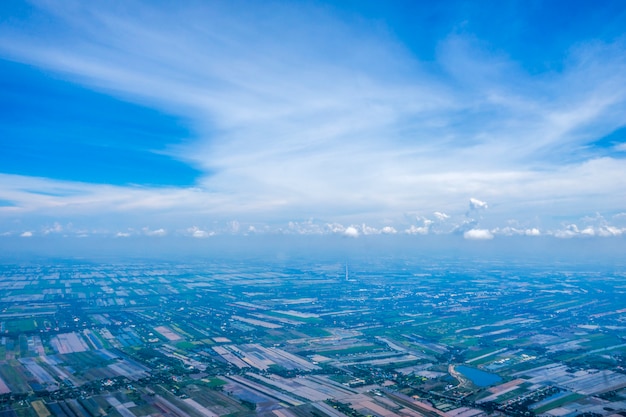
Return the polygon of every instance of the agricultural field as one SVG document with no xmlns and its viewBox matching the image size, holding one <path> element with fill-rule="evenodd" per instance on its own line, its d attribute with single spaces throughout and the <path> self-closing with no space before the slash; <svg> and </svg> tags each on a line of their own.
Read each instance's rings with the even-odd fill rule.
<svg viewBox="0 0 626 417">
<path fill-rule="evenodd" d="M 522 275 L 516 267 L 445 265 L 403 262 L 400 269 L 395 263 L 361 261 L 349 266 L 349 276 L 343 263 L 295 266 L 258 264 L 110 265 L 67 263 L 43 266 L 24 265 L 4 266 L 0 280 L 0 396 L 10 417 L 137 417 L 158 416 L 198 417 L 262 415 L 294 416 L 423 415 L 431 416 L 526 415 L 562 416 L 584 412 L 607 415 L 626 408 L 626 313 L 623 309 L 626 276 L 619 273 L 565 273 L 554 267 L 526 268 Z"/>
</svg>

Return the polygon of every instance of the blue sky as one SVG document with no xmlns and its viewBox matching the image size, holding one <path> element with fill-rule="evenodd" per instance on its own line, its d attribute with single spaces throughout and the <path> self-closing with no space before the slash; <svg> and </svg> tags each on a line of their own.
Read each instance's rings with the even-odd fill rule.
<svg viewBox="0 0 626 417">
<path fill-rule="evenodd" d="M 219 235 L 272 234 L 361 236 L 366 235 L 450 235 L 469 240 L 490 240 L 513 235 L 531 239 L 538 236 L 604 238 L 626 236 L 626 3 L 619 1 L 520 1 L 498 2 L 455 1 L 229 2 L 87 2 L 71 1 L 2 2 L 0 9 L 0 235 L 7 237 L 93 236 L 211 238 Z"/>
</svg>

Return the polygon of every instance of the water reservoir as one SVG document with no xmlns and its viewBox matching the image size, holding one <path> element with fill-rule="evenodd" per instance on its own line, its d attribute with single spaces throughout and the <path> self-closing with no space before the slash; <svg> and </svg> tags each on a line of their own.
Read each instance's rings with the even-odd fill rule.
<svg viewBox="0 0 626 417">
<path fill-rule="evenodd" d="M 455 366 L 455 370 L 472 381 L 476 386 L 483 387 L 498 383 L 502 381 L 502 378 L 495 374 L 482 371 L 478 369 L 465 366 Z"/>
</svg>

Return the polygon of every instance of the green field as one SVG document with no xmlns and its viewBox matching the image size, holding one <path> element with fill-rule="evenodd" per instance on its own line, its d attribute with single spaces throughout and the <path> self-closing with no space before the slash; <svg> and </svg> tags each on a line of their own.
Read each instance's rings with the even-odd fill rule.
<svg viewBox="0 0 626 417">
<path fill-rule="evenodd" d="M 19 394 L 23 393 L 27 393 L 31 391 L 31 389 L 27 382 L 27 379 L 23 373 L 21 367 L 17 361 L 13 361 L 15 362 L 15 366 L 11 366 L 11 364 L 0 364 L 0 376 L 5 382 L 9 387 L 13 393 Z"/>
<path fill-rule="evenodd" d="M 274 311 L 266 311 L 265 314 L 269 316 L 280 317 L 304 323 L 313 324 L 318 324 L 323 322 L 322 318 L 316 317 L 303 317 L 296 315 L 292 315 L 285 313 Z"/>
<path fill-rule="evenodd" d="M 22 319 L 16 319 L 9 321 L 5 322 L 5 329 L 10 333 L 21 333 L 32 332 L 38 330 L 39 326 L 37 319 L 31 318 L 26 318 Z"/>
<path fill-rule="evenodd" d="M 298 331 L 312 337 L 325 337 L 330 336 L 333 334 L 323 328 L 314 326 L 299 326 Z"/>
<path fill-rule="evenodd" d="M 192 342 L 186 341 L 180 341 L 182 342 L 178 342 L 175 344 L 176 348 L 186 351 L 187 350 L 192 349 L 196 347 L 196 344 Z"/>
<path fill-rule="evenodd" d="M 551 402 L 540 407 L 532 411 L 536 414 L 540 414 L 550 410 L 585 397 L 586 396 L 575 393 L 572 393 L 568 395 Z"/>
<path fill-rule="evenodd" d="M 227 384 L 227 382 L 221 379 L 216 377 L 217 378 L 206 378 L 201 380 L 205 386 L 209 387 L 210 388 L 218 388 L 222 386 Z"/>
<path fill-rule="evenodd" d="M 375 345 L 358 345 L 347 348 L 343 349 L 330 350 L 317 352 L 321 355 L 326 356 L 338 356 L 361 353 L 369 352 L 380 349 L 380 347 Z"/>
</svg>

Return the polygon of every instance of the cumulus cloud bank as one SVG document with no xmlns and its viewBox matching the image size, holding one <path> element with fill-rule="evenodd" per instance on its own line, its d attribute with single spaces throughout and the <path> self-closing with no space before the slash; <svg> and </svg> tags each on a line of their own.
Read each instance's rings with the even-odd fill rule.
<svg viewBox="0 0 626 417">
<path fill-rule="evenodd" d="M 344 231 L 344 235 L 350 237 L 355 238 L 359 236 L 359 232 L 358 229 L 352 226 L 348 226 Z"/>
<path fill-rule="evenodd" d="M 187 228 L 187 232 L 191 237 L 196 238 L 206 238 L 214 235 L 216 233 L 203 230 L 202 230 L 196 226 L 194 226 L 188 229 Z"/>
<path fill-rule="evenodd" d="M 167 235 L 167 233 L 165 229 L 161 228 L 154 230 L 149 229 L 148 227 L 143 227 L 142 232 L 147 236 L 154 236 L 159 237 Z"/>
<path fill-rule="evenodd" d="M 474 240 L 489 240 L 494 238 L 494 236 L 489 230 L 485 229 L 473 229 L 466 231 L 463 235 L 465 239 Z"/>
</svg>

